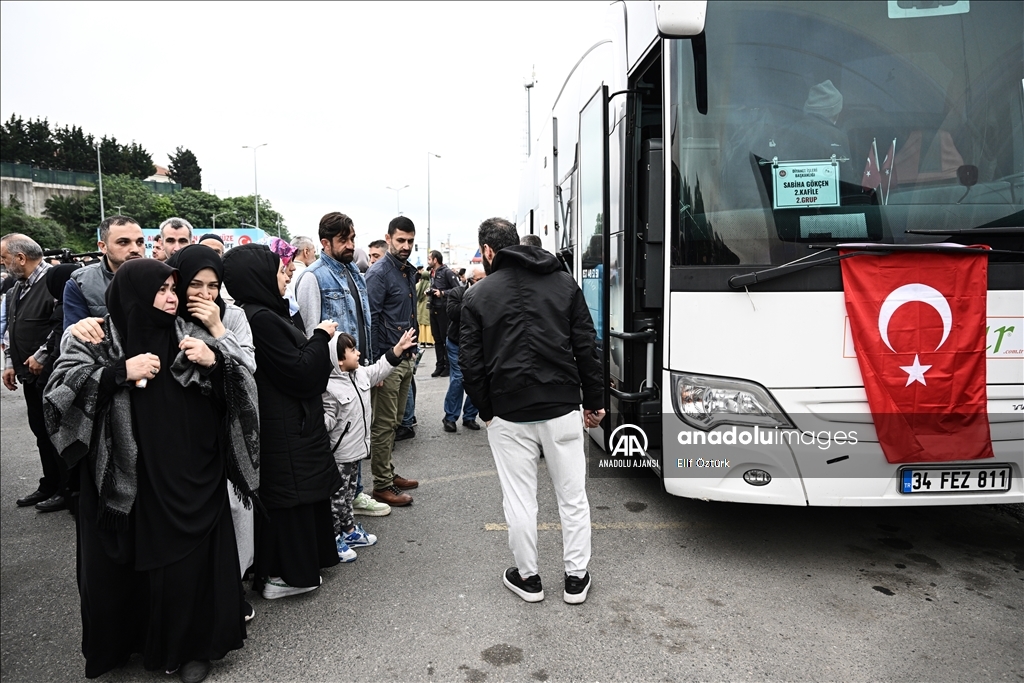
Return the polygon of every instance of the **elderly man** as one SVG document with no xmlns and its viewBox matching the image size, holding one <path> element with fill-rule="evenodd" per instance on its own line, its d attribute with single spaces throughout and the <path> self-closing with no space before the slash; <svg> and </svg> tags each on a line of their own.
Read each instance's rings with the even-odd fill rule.
<svg viewBox="0 0 1024 683">
<path fill-rule="evenodd" d="M 296 250 L 293 260 L 295 267 L 291 280 L 286 289 L 286 296 L 295 297 L 295 288 L 302 272 L 316 261 L 318 257 L 318 253 L 315 245 L 311 238 L 303 236 L 299 236 L 291 239 L 291 244 Z"/>
<path fill-rule="evenodd" d="M 52 266 L 44 262 L 42 249 L 34 240 L 22 234 L 13 233 L 0 238 L 0 256 L 6 268 L 17 280 L 5 300 L 7 322 L 3 384 L 13 392 L 21 381 L 26 404 L 30 428 L 35 436 L 43 473 L 36 491 L 16 501 L 18 507 L 35 506 L 41 513 L 65 509 L 66 474 L 46 429 L 43 413 L 43 391 L 52 370 L 53 359 L 47 349 L 47 342 L 54 329 L 50 321 L 56 302 L 46 285 L 46 273 Z"/>
<path fill-rule="evenodd" d="M 192 243 L 192 225 L 186 220 L 181 218 L 173 217 L 167 219 L 160 224 L 159 231 L 165 255 L 168 259 L 179 249 Z"/>
<path fill-rule="evenodd" d="M 64 293 L 64 330 L 86 317 L 103 317 L 107 312 L 105 296 L 108 286 L 119 267 L 126 261 L 143 257 L 145 252 L 145 238 L 141 228 L 135 220 L 127 216 L 116 215 L 107 218 L 100 224 L 98 246 L 103 255 L 99 262 L 75 271 L 65 286 Z"/>
<path fill-rule="evenodd" d="M 555 256 L 539 247 L 520 246 L 515 226 L 501 218 L 490 218 L 480 225 L 478 238 L 487 278 L 467 290 L 463 301 L 459 357 L 465 388 L 488 427 L 487 434 L 503 494 L 503 507 L 509 531 L 509 545 L 517 564 L 503 572 L 503 585 L 527 602 L 544 600 L 537 559 L 537 470 L 542 448 L 558 502 L 563 537 L 564 601 L 573 605 L 585 602 L 591 583 L 587 568 L 591 553 L 590 509 L 585 489 L 586 468 L 583 427 L 596 428 L 604 417 L 603 373 L 597 351 L 594 327 L 583 294 L 571 276 L 564 272 Z"/>
</svg>

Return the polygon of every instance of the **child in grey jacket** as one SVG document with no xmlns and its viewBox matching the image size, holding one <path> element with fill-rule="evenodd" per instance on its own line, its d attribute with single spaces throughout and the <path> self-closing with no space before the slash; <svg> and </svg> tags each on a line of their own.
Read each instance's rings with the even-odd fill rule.
<svg viewBox="0 0 1024 683">
<path fill-rule="evenodd" d="M 374 364 L 364 367 L 359 364 L 360 353 L 352 336 L 346 333 L 338 333 L 329 348 L 336 369 L 330 376 L 327 388 L 322 397 L 326 424 L 335 460 L 344 485 L 332 498 L 332 504 L 338 554 L 340 562 L 351 562 L 358 558 L 353 548 L 371 546 L 377 542 L 376 536 L 365 532 L 361 525 L 354 524 L 353 501 L 356 495 L 357 475 L 361 460 L 369 457 L 372 418 L 370 388 L 382 382 L 401 361 L 402 354 L 414 345 L 415 331 L 410 329 L 402 337 L 399 342 Z"/>
</svg>

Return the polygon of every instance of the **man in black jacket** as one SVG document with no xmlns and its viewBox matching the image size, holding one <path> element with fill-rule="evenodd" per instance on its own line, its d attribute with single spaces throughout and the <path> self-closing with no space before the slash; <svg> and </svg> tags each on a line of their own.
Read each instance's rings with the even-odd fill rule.
<svg viewBox="0 0 1024 683">
<path fill-rule="evenodd" d="M 449 376 L 449 368 L 445 342 L 448 328 L 448 317 L 446 311 L 446 298 L 449 292 L 461 284 L 458 278 L 449 267 L 443 264 L 443 256 L 439 251 L 435 250 L 430 252 L 428 265 L 431 269 L 431 281 L 428 296 L 431 330 L 434 339 L 436 358 L 436 365 L 432 377 Z"/>
<path fill-rule="evenodd" d="M 57 301 L 47 288 L 46 271 L 53 267 L 44 261 L 42 249 L 35 241 L 23 234 L 13 233 L 0 239 L 0 255 L 6 268 L 18 280 L 6 297 L 7 340 L 3 384 L 13 392 L 21 382 L 25 399 L 30 427 L 36 438 L 43 474 L 36 491 L 16 501 L 19 507 L 35 506 L 41 513 L 65 509 L 66 475 L 62 468 L 59 456 L 47 433 L 43 413 L 43 391 L 53 367 L 53 356 L 47 348 L 49 338 L 54 332 L 51 318 Z"/>
<path fill-rule="evenodd" d="M 504 571 L 504 585 L 530 603 L 544 598 L 537 566 L 536 487 L 538 461 L 542 448 L 558 501 L 563 534 L 564 600 L 572 605 L 584 602 L 591 583 L 587 568 L 591 553 L 589 505 L 585 490 L 586 468 L 583 425 L 596 428 L 604 417 L 602 375 L 593 323 L 581 290 L 552 254 L 539 247 L 520 246 L 515 226 L 502 218 L 484 220 L 479 229 L 479 241 L 487 278 L 469 289 L 464 296 L 459 357 L 465 388 L 488 427 L 488 438 L 502 487 L 510 547 L 518 565 Z M 583 409 L 580 415 L 581 389 Z"/>
</svg>

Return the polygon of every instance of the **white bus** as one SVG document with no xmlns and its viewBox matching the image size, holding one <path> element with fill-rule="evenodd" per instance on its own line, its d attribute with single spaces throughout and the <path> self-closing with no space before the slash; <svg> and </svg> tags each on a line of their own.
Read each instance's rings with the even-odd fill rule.
<svg viewBox="0 0 1024 683">
<path fill-rule="evenodd" d="M 1024 501 L 1024 153 L 1024 2 L 865 0 L 856 2 L 615 2 L 609 8 L 608 30 L 566 76 L 548 118 L 534 138 L 519 195 L 519 234 L 539 234 L 546 248 L 561 254 L 583 290 L 593 315 L 605 366 L 609 418 L 590 435 L 605 449 L 590 471 L 644 455 L 673 495 L 710 500 L 793 505 L 859 506 L 1018 503 Z M 988 244 L 987 398 L 993 457 L 968 461 L 890 463 L 879 444 L 851 336 L 840 265 L 831 248 L 843 243 L 862 243 L 923 252 L 936 243 Z M 809 161 L 838 170 L 833 199 L 808 209 L 776 195 L 772 173 L 787 162 Z M 760 431 L 753 444 L 737 442 L 735 430 Z M 830 438 L 801 442 L 799 435 L 824 433 Z"/>
</svg>

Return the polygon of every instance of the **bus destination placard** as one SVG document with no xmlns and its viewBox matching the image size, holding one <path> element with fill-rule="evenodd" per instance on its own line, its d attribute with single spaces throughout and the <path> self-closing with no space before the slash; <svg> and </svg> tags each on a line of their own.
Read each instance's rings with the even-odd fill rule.
<svg viewBox="0 0 1024 683">
<path fill-rule="evenodd" d="M 775 177 L 774 188 L 775 209 L 798 209 L 816 207 L 836 207 L 840 206 L 839 195 L 839 177 L 838 164 L 831 161 L 817 162 L 779 162 L 772 165 Z"/>
</svg>

